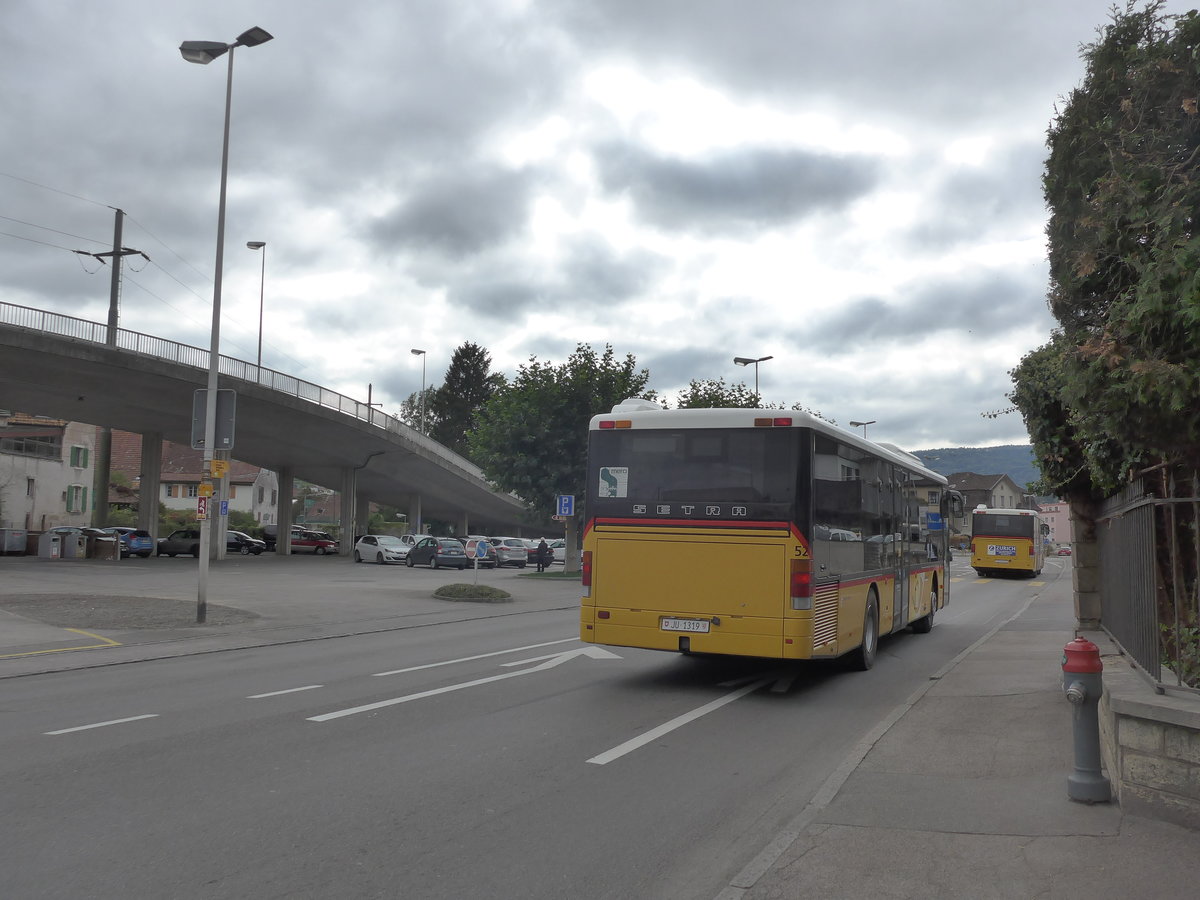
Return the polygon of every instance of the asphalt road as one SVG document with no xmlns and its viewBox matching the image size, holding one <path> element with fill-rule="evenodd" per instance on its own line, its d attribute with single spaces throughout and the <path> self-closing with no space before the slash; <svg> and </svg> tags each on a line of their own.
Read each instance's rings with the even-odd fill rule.
<svg viewBox="0 0 1200 900">
<path fill-rule="evenodd" d="M 904 633 L 884 640 L 875 670 L 856 674 L 832 665 L 788 666 L 589 647 L 576 640 L 578 613 L 547 602 L 474 618 L 459 605 L 442 619 L 416 602 L 384 627 L 342 636 L 314 632 L 313 639 L 5 679 L 1 704 L 0 760 L 7 814 L 0 828 L 0 865 L 6 898 L 154 897 L 687 898 L 713 897 L 803 807 L 853 746 L 938 669 L 1018 608 L 1031 591 L 1061 589 L 1062 562 L 1053 559 L 1039 581 L 979 580 L 967 570 L 930 635 Z M 333 603 L 351 579 L 361 584 L 428 584 L 444 573 L 399 572 L 335 560 L 306 570 L 308 580 L 327 578 Z M 271 589 L 254 587 L 266 605 Z"/>
</svg>

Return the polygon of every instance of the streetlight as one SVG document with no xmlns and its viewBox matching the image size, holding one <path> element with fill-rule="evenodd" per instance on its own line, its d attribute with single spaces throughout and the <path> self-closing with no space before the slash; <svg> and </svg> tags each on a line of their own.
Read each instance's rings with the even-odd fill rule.
<svg viewBox="0 0 1200 900">
<path fill-rule="evenodd" d="M 756 399 L 761 402 L 759 395 L 758 366 L 759 363 L 773 359 L 773 356 L 768 355 L 763 357 L 757 358 L 735 357 L 733 361 L 736 364 L 743 367 L 752 364 L 755 366 L 755 389 Z"/>
<path fill-rule="evenodd" d="M 852 421 L 849 423 L 851 427 L 857 427 L 861 426 L 863 429 L 863 435 L 865 440 L 867 433 L 867 426 L 871 424 L 876 424 L 876 420 L 871 420 L 867 421 Z"/>
<path fill-rule="evenodd" d="M 262 258 L 260 280 L 260 308 L 257 365 L 257 369 L 261 369 L 262 347 L 264 292 L 265 278 L 265 253 L 266 242 L 262 241 L 248 241 L 246 245 L 248 249 L 257 250 L 262 250 Z"/>
<path fill-rule="evenodd" d="M 419 395 L 420 401 L 420 411 L 421 433 L 425 434 L 425 394 L 426 350 L 413 348 L 410 352 L 414 355 L 419 355 L 422 359 L 422 378 L 421 387 Z"/>
<path fill-rule="evenodd" d="M 211 472 L 215 449 L 215 440 L 219 354 L 220 314 L 224 238 L 234 49 L 239 46 L 254 46 L 271 40 L 274 36 L 257 26 L 244 32 L 231 44 L 207 41 L 184 41 L 179 48 L 184 61 L 205 65 L 229 52 L 221 166 L 211 336 L 207 387 L 204 441 L 204 458 L 206 471 Z M 209 555 L 214 519 L 210 526 L 201 529 L 201 539 L 197 607 L 197 623 L 203 623 L 206 618 L 206 602 Z"/>
</svg>

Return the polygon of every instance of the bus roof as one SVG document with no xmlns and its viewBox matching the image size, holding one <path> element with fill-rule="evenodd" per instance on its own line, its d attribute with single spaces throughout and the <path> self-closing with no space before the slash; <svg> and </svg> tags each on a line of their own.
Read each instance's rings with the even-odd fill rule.
<svg viewBox="0 0 1200 900">
<path fill-rule="evenodd" d="M 926 478 L 943 485 L 948 483 L 944 476 L 927 468 L 914 456 L 892 446 L 871 442 L 853 432 L 798 410 L 729 408 L 708 408 L 665 410 L 654 403 L 640 398 L 633 398 L 616 405 L 610 413 L 597 415 L 590 420 L 589 429 L 593 431 L 600 430 L 600 421 L 629 421 L 631 427 L 656 429 L 695 428 L 754 428 L 756 420 L 770 419 L 775 427 L 808 428 L 922 474 Z"/>
<path fill-rule="evenodd" d="M 1027 509 L 1003 508 L 989 508 L 985 506 L 977 506 L 972 512 L 972 514 L 1016 515 L 1033 516 L 1040 515 L 1039 511 Z"/>
</svg>

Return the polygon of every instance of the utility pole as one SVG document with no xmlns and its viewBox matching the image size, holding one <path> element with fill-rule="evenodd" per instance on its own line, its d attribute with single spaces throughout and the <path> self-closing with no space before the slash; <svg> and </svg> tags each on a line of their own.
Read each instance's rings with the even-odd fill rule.
<svg viewBox="0 0 1200 900">
<path fill-rule="evenodd" d="M 122 247 L 122 239 L 124 211 L 115 208 L 115 218 L 113 248 L 112 252 L 89 254 L 103 262 L 103 258 L 110 255 L 113 259 L 110 288 L 110 303 L 107 323 L 106 346 L 116 349 L 118 332 L 121 260 L 125 255 L 140 255 L 148 259 L 141 251 Z M 92 527 L 105 527 L 108 517 L 108 495 L 110 490 L 112 433 L 111 428 L 103 426 L 100 431 L 94 462 L 93 503 L 91 521 Z"/>
</svg>

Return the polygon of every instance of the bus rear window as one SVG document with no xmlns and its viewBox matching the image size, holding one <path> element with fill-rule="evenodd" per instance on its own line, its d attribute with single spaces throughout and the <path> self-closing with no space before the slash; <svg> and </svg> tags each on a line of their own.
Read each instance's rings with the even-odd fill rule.
<svg viewBox="0 0 1200 900">
<path fill-rule="evenodd" d="M 1037 520 L 1034 516 L 999 515 L 985 514 L 976 514 L 973 519 L 973 533 L 977 535 L 985 535 L 997 537 L 1027 538 L 1031 540 L 1034 536 L 1034 525 Z"/>
</svg>

